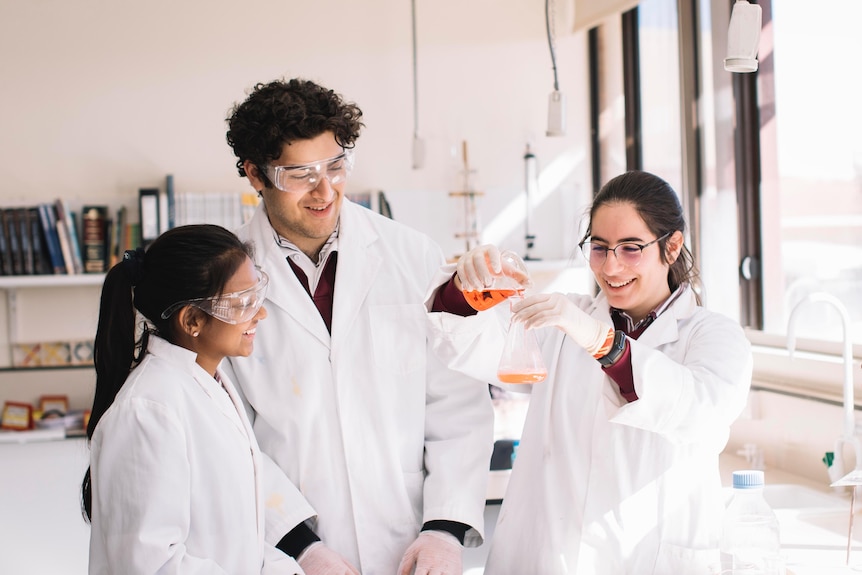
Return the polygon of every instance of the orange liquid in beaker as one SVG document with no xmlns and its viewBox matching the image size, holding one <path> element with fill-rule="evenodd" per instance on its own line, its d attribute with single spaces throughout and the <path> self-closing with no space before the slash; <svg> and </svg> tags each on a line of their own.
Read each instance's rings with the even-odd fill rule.
<svg viewBox="0 0 862 575">
<path fill-rule="evenodd" d="M 504 301 L 508 298 L 517 294 L 522 294 L 523 290 L 504 289 L 500 290 L 489 289 L 481 291 L 463 291 L 464 296 L 471 307 L 479 311 L 484 311 Z"/>
<path fill-rule="evenodd" d="M 517 372 L 511 371 L 498 371 L 497 376 L 499 381 L 503 383 L 526 384 L 533 384 L 541 382 L 545 380 L 547 376 L 547 370 L 540 370 L 542 371 L 528 372 L 521 371 Z"/>
</svg>

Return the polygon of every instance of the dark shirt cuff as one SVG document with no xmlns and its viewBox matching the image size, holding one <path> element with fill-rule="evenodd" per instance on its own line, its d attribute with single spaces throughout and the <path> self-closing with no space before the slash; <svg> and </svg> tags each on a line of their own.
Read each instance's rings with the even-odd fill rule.
<svg viewBox="0 0 862 575">
<path fill-rule="evenodd" d="M 611 366 L 602 368 L 607 375 L 619 386 L 620 393 L 625 400 L 630 403 L 638 399 L 634 386 L 633 379 L 630 342 L 627 337 L 625 349 L 622 354 L 616 362 Z"/>
<path fill-rule="evenodd" d="M 449 281 L 438 288 L 433 301 L 431 311 L 434 312 L 445 312 L 464 317 L 475 315 L 478 311 L 470 306 L 463 294 L 455 285 L 454 279 L 455 275 L 453 274 Z"/>
<path fill-rule="evenodd" d="M 307 524 L 304 522 L 298 525 L 282 538 L 276 546 L 279 550 L 296 559 L 310 544 L 321 540 Z"/>
<path fill-rule="evenodd" d="M 451 534 L 457 538 L 461 545 L 463 545 L 466 533 L 470 528 L 468 525 L 458 522 L 446 520 L 433 520 L 425 523 L 420 531 L 427 531 L 432 530 L 439 531 L 443 531 Z"/>
</svg>

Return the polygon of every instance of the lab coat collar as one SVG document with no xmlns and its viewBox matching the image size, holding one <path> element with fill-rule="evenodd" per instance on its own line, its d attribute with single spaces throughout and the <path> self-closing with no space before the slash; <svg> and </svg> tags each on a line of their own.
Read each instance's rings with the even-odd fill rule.
<svg viewBox="0 0 862 575">
<path fill-rule="evenodd" d="M 170 362 L 183 372 L 192 377 L 208 397 L 210 397 L 227 418 L 248 437 L 250 430 L 243 420 L 243 415 L 237 404 L 238 400 L 233 385 L 224 373 L 218 368 L 217 373 L 220 380 L 217 380 L 196 362 L 197 354 L 193 351 L 173 344 L 158 336 L 152 335 L 148 339 L 147 349 L 148 353 Z"/>
<path fill-rule="evenodd" d="M 692 316 L 698 307 L 695 295 L 690 287 L 686 286 L 683 293 L 679 294 L 675 299 L 656 319 L 643 333 L 637 340 L 650 347 L 655 347 L 679 340 L 679 322 Z M 596 297 L 591 316 L 606 322 L 610 321 L 610 307 L 603 292 Z"/>
<path fill-rule="evenodd" d="M 316 307 L 288 263 L 283 250 L 274 240 L 273 231 L 268 219 L 264 204 L 260 204 L 248 224 L 239 232 L 254 244 L 255 263 L 262 268 L 271 277 L 264 306 L 275 306 L 284 311 L 313 336 L 326 345 L 329 344 L 330 337 L 325 325 Z"/>
<path fill-rule="evenodd" d="M 372 246 L 381 239 L 369 220 L 360 210 L 368 209 L 350 202 L 346 197 L 342 203 L 339 223 L 338 258 L 332 322 L 332 338 L 312 301 L 290 267 L 281 248 L 273 239 L 272 230 L 264 205 L 260 204 L 252 218 L 243 230 L 255 246 L 255 262 L 270 275 L 270 288 L 267 294 L 267 302 L 282 309 L 313 336 L 325 345 L 335 347 L 332 341 L 347 333 L 349 328 L 359 313 L 381 265 L 382 257 Z M 340 281 L 342 277 L 350 280 Z"/>
<path fill-rule="evenodd" d="M 337 350 L 339 343 L 343 341 L 360 312 L 364 310 L 363 306 L 381 266 L 383 258 L 375 246 L 381 239 L 373 225 L 367 208 L 357 205 L 346 199 L 342 203 L 339 242 L 339 257 L 337 266 L 332 319 L 333 353 Z"/>
<path fill-rule="evenodd" d="M 187 373 L 197 378 L 204 375 L 211 380 L 213 379 L 200 365 L 196 363 L 197 354 L 193 351 L 171 343 L 159 336 L 150 334 L 147 344 L 147 352 L 153 355 L 167 360 L 178 365 Z"/>
</svg>

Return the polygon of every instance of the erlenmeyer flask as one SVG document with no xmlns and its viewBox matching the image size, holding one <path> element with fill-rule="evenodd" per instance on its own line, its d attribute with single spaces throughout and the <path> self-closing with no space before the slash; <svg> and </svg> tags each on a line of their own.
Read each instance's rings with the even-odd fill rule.
<svg viewBox="0 0 862 575">
<path fill-rule="evenodd" d="M 491 286 L 481 291 L 464 291 L 463 293 L 470 306 L 479 311 L 483 311 L 492 307 L 512 296 L 523 295 L 523 291 L 532 286 L 529 274 L 523 261 L 516 253 L 506 250 L 501 253 L 502 273 L 494 277 Z"/>
<path fill-rule="evenodd" d="M 504 383 L 534 384 L 545 380 L 547 376 L 547 370 L 542 358 L 535 332 L 525 328 L 524 322 L 517 322 L 511 319 L 497 373 L 498 380 Z M 509 297 L 510 304 L 523 298 L 523 294 Z"/>
</svg>

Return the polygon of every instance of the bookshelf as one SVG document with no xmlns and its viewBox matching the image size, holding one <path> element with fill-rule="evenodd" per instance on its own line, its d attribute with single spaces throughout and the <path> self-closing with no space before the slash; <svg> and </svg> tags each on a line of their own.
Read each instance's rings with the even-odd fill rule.
<svg viewBox="0 0 862 575">
<path fill-rule="evenodd" d="M 68 397 L 70 409 L 87 409 L 91 404 L 95 381 L 92 362 L 75 365 L 36 365 L 29 367 L 16 366 L 15 349 L 19 343 L 60 341 L 67 342 L 92 340 L 97 322 L 100 292 L 106 274 L 56 274 L 58 275 L 0 276 L 0 406 L 8 400 L 36 405 L 41 395 L 64 395 Z"/>
<path fill-rule="evenodd" d="M 92 358 L 92 344 L 97 325 L 101 290 L 107 269 L 126 250 L 141 245 L 141 225 L 133 220 L 143 212 L 157 223 L 148 220 L 147 240 L 176 225 L 211 222 L 233 230 L 249 219 L 259 202 L 258 194 L 249 192 L 173 194 L 173 177 L 168 175 L 164 191 L 154 188 L 141 189 L 139 194 L 148 199 L 148 209 L 134 215 L 125 204 L 112 213 L 110 206 L 86 204 L 79 208 L 79 225 L 75 225 L 76 215 L 62 199 L 33 206 L 0 208 L 0 407 L 9 402 L 36 405 L 42 395 L 67 395 L 69 412 L 91 407 L 95 380 Z M 61 220 L 69 223 L 64 247 Z M 15 439 L 24 438 L 27 432 L 15 432 Z"/>
</svg>

